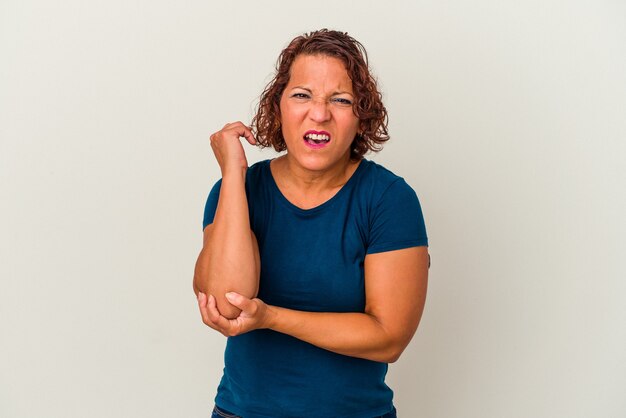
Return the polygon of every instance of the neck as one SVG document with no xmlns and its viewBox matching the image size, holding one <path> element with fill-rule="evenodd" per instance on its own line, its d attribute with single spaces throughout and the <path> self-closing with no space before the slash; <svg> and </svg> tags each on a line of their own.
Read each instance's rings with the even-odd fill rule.
<svg viewBox="0 0 626 418">
<path fill-rule="evenodd" d="M 283 164 L 285 174 L 284 179 L 300 190 L 312 192 L 334 189 L 342 186 L 347 182 L 358 166 L 358 162 L 350 160 L 349 155 L 342 159 L 332 166 L 325 170 L 321 171 L 311 171 L 297 164 L 288 154 L 280 158 L 284 159 Z"/>
</svg>

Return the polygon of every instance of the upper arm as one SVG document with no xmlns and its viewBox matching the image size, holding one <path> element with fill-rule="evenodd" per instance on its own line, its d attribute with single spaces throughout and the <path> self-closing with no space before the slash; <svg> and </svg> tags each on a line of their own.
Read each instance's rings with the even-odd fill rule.
<svg viewBox="0 0 626 418">
<path fill-rule="evenodd" d="M 250 231 L 252 242 L 254 248 L 255 262 L 258 270 L 260 271 L 260 257 L 258 243 L 256 236 L 252 230 Z M 208 247 L 210 241 L 212 237 L 212 233 L 214 225 L 212 223 L 207 225 L 204 229 L 203 234 L 203 249 Z"/>
<path fill-rule="evenodd" d="M 194 283 L 194 290 L 197 295 L 198 289 L 195 277 L 203 276 L 207 274 L 210 267 L 206 255 L 205 249 L 207 249 L 212 243 L 214 224 L 212 223 L 206 226 L 203 231 L 203 247 L 198 257 L 196 264 Z M 256 272 L 260 272 L 260 268 L 261 264 L 258 243 L 256 236 L 252 230 L 250 230 L 250 234 L 252 242 L 255 265 Z M 225 291 L 220 293 L 225 293 L 231 289 Z M 255 293 L 252 297 L 256 297 Z"/>
<path fill-rule="evenodd" d="M 212 223 L 206 226 L 203 231 L 203 248 L 207 247 L 209 241 L 212 234 L 214 224 Z"/>
<path fill-rule="evenodd" d="M 424 307 L 427 289 L 429 258 L 427 246 L 419 246 L 391 251 L 369 254 L 365 258 L 364 268 L 365 272 L 365 285 L 366 303 L 365 312 L 375 318 L 386 332 L 395 347 L 398 356 L 411 340 L 419 324 Z"/>
</svg>

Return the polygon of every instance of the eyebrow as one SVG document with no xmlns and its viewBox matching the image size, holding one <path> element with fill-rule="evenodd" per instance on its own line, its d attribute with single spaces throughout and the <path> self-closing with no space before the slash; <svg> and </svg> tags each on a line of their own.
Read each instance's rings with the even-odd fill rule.
<svg viewBox="0 0 626 418">
<path fill-rule="evenodd" d="M 348 94 L 346 95 L 354 96 L 353 93 L 351 93 L 347 91 L 336 91 L 331 94 L 331 96 L 333 96 L 343 94 Z M 301 89 L 307 91 L 312 94 L 312 90 L 308 88 L 301 86 L 295 86 L 290 90 L 297 89 Z"/>
</svg>

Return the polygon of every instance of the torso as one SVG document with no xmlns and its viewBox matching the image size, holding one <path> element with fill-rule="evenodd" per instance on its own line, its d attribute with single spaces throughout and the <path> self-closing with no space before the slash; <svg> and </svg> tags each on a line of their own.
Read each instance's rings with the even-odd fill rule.
<svg viewBox="0 0 626 418">
<path fill-rule="evenodd" d="M 419 203 L 413 190 L 399 177 L 373 162 L 366 160 L 348 166 L 342 183 L 337 180 L 335 186 L 315 195 L 315 200 L 300 200 L 287 187 L 279 188 L 279 184 L 289 186 L 289 178 L 272 171 L 281 164 L 279 159 L 253 164 L 246 173 L 246 194 L 249 202 L 250 226 L 257 238 L 261 260 L 261 273 L 258 297 L 268 304 L 295 310 L 311 312 L 365 312 L 366 302 L 364 261 L 367 254 L 427 244 Z M 302 417 L 345 416 L 364 418 L 383 415 L 392 408 L 393 392 L 384 382 L 388 364 L 338 354 L 282 333 L 267 329 L 259 329 L 228 339 L 225 355 L 225 366 L 215 403 L 239 415 L 256 418 L 281 415 Z M 213 220 L 219 197 L 219 188 L 206 205 L 205 222 Z M 350 397 L 338 396 L 346 387 L 350 388 Z"/>
<path fill-rule="evenodd" d="M 320 179 L 313 179 L 310 187 L 304 187 L 298 186 L 294 178 L 288 171 L 286 155 L 284 155 L 271 161 L 270 166 L 270 170 L 273 178 L 280 191 L 286 199 L 294 205 L 302 209 L 309 209 L 317 207 L 329 200 L 347 183 L 358 167 L 361 161 L 354 161 L 350 160 L 345 166 L 342 173 L 335 178 L 328 180 L 323 179 L 324 173 L 320 174 Z M 319 180 L 320 185 L 315 184 L 315 180 Z M 328 183 L 324 186 L 322 183 Z"/>
</svg>

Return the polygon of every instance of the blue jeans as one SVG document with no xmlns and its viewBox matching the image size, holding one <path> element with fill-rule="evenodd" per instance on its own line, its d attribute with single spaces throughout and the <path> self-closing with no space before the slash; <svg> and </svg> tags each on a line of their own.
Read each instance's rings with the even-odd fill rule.
<svg viewBox="0 0 626 418">
<path fill-rule="evenodd" d="M 230 412 L 218 407 L 215 405 L 212 413 L 211 418 L 242 418 Z M 375 418 L 397 418 L 395 406 L 392 411 L 382 416 L 372 417 Z"/>
</svg>

